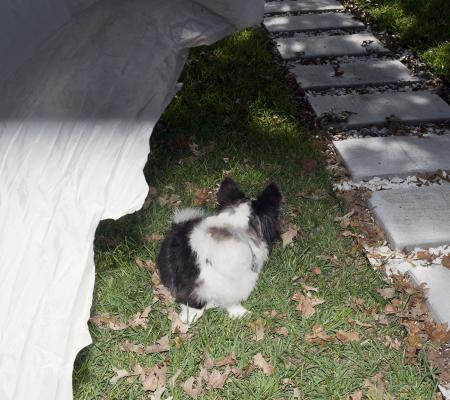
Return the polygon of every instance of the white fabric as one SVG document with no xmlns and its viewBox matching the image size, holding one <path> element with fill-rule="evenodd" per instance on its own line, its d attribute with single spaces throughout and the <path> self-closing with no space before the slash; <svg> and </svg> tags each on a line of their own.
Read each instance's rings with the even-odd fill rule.
<svg viewBox="0 0 450 400">
<path fill-rule="evenodd" d="M 234 28 L 259 22 L 263 12 L 263 0 L 247 0 L 244 8 L 239 0 L 209 0 L 207 9 L 198 2 L 183 0 L 103 0 L 79 13 L 34 51 L 32 59 L 16 61 L 16 73 L 0 86 L 0 400 L 72 399 L 72 368 L 77 352 L 91 342 L 87 326 L 94 282 L 93 243 L 95 229 L 101 219 L 116 218 L 140 208 L 148 189 L 142 172 L 149 150 L 149 139 L 154 125 L 177 89 L 177 80 L 184 64 L 189 47 L 210 43 L 232 32 Z"/>
</svg>

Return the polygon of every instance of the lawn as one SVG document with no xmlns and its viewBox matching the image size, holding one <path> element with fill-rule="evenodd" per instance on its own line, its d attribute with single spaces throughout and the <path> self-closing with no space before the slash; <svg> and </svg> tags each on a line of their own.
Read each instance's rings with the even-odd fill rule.
<svg viewBox="0 0 450 400">
<path fill-rule="evenodd" d="M 370 14 L 392 33 L 398 35 L 402 43 L 418 53 L 427 64 L 438 74 L 450 81 L 450 2 L 446 0 L 355 0 L 355 3 Z"/>
<path fill-rule="evenodd" d="M 123 323 L 151 305 L 147 321 L 143 325 L 116 330 L 90 323 L 93 344 L 81 352 L 76 361 L 74 379 L 74 399 L 149 399 L 151 392 L 145 392 L 139 379 L 121 379 L 113 384 L 114 368 L 131 371 L 136 363 L 145 368 L 166 364 L 168 378 L 181 369 L 176 385 L 167 385 L 163 398 L 183 399 L 188 398 L 181 385 L 192 376 L 197 376 L 208 352 L 214 361 L 235 353 L 235 368 L 241 368 L 231 373 L 223 389 L 208 389 L 204 384 L 199 399 L 343 399 L 352 394 L 359 399 L 358 389 L 373 399 L 435 399 L 436 376 L 424 364 L 406 365 L 404 353 L 404 332 L 396 316 L 383 316 L 385 301 L 375 290 L 385 285 L 379 273 L 371 268 L 351 238 L 342 235 L 344 230 L 334 219 L 346 213 L 333 195 L 329 178 L 320 155 L 304 127 L 300 126 L 294 100 L 280 73 L 273 63 L 268 39 L 261 29 L 241 31 L 212 47 L 193 50 L 182 77 L 184 87 L 166 111 L 151 138 L 151 151 L 145 173 L 150 185 L 156 188 L 157 194 L 146 209 L 117 221 L 105 221 L 98 228 L 96 243 L 96 279 L 92 315 L 108 313 Z M 231 175 L 247 193 L 254 196 L 270 181 L 276 181 L 284 193 L 283 228 L 299 229 L 293 244 L 284 247 L 277 243 L 253 293 L 245 305 L 252 313 L 242 320 L 230 320 L 224 311 L 210 310 L 189 330 L 190 336 L 172 333 L 166 305 L 161 300 L 152 304 L 153 292 L 150 272 L 137 266 L 136 259 L 155 261 L 160 243 L 157 236 L 166 232 L 175 203 L 186 206 L 207 201 L 225 174 Z M 160 353 L 142 354 L 121 350 L 122 344 L 127 340 L 134 344 L 151 345 L 166 334 L 170 336 L 170 351 Z M 299 302 L 291 299 L 297 292 L 297 300 L 309 294 L 324 300 L 309 317 L 297 309 Z M 248 369 L 258 352 L 274 370 Z M 319 323 L 327 336 L 317 334 Z M 227 366 L 218 368 L 223 374 Z M 205 207 L 213 208 L 210 200 Z M 316 339 L 310 334 L 316 329 Z"/>
</svg>

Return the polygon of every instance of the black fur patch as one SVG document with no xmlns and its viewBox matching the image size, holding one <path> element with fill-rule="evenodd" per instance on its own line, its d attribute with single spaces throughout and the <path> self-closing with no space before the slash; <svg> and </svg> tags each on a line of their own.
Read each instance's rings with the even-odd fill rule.
<svg viewBox="0 0 450 400">
<path fill-rule="evenodd" d="M 244 193 L 240 190 L 238 186 L 230 177 L 226 177 L 222 182 L 217 195 L 217 199 L 219 206 L 218 208 L 221 209 L 237 204 L 243 200 L 247 199 Z"/>
<path fill-rule="evenodd" d="M 208 232 L 211 236 L 211 237 L 217 241 L 222 241 L 233 238 L 233 233 L 228 230 L 227 228 L 219 227 L 210 227 L 209 229 L 208 227 Z"/>
<path fill-rule="evenodd" d="M 173 224 L 171 229 L 163 241 L 157 262 L 161 280 L 164 285 L 170 289 L 177 303 L 186 304 L 190 307 L 200 309 L 206 305 L 198 300 L 195 295 L 195 291 L 200 271 L 197 262 L 196 257 L 191 248 L 189 242 L 189 236 L 193 229 L 201 220 L 201 218 L 197 218 L 177 224 Z"/>
</svg>

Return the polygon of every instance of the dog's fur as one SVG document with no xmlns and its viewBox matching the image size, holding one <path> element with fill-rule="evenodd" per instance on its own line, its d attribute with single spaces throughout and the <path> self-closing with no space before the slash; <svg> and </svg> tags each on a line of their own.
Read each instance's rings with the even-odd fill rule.
<svg viewBox="0 0 450 400">
<path fill-rule="evenodd" d="M 178 211 L 174 215 L 172 227 L 163 241 L 157 263 L 162 283 L 169 288 L 176 300 L 182 307 L 180 317 L 184 323 L 189 323 L 200 317 L 205 308 L 218 307 L 226 309 L 232 317 L 239 317 L 247 313 L 240 303 L 248 298 L 256 284 L 258 276 L 274 242 L 279 235 L 279 215 L 282 196 L 277 186 L 273 182 L 254 200 L 248 199 L 231 178 L 224 178 L 216 197 L 219 205 L 216 214 L 208 216 L 200 209 L 189 208 Z"/>
</svg>

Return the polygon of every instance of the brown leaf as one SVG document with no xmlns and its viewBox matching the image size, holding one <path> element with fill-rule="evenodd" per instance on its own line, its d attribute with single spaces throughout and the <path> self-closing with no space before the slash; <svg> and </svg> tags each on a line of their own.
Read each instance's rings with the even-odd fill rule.
<svg viewBox="0 0 450 400">
<path fill-rule="evenodd" d="M 144 353 L 147 354 L 157 353 L 166 352 L 170 350 L 170 342 L 169 337 L 170 336 L 166 335 L 161 338 L 154 344 L 145 347 L 143 350 Z"/>
<path fill-rule="evenodd" d="M 173 304 L 175 300 L 174 299 L 169 289 L 163 285 L 161 284 L 157 284 L 153 289 L 153 297 L 152 302 L 154 303 L 160 300 L 164 305 L 168 305 Z M 152 276 L 152 282 L 153 280 L 153 274 Z"/>
<path fill-rule="evenodd" d="M 320 324 L 316 324 L 312 327 L 312 331 L 311 334 L 306 335 L 305 338 L 305 342 L 308 343 L 321 343 L 333 340 L 332 336 L 328 336 L 325 332 L 323 328 Z"/>
<path fill-rule="evenodd" d="M 164 237 L 162 234 L 155 232 L 149 235 L 145 235 L 143 239 L 149 242 L 156 242 L 160 241 L 164 239 Z"/>
<path fill-rule="evenodd" d="M 297 235 L 299 231 L 297 226 L 293 225 L 290 225 L 288 230 L 281 235 L 282 243 L 283 248 L 284 248 L 292 243 L 294 239 Z"/>
<path fill-rule="evenodd" d="M 108 327 L 108 328 L 116 331 L 123 330 L 127 328 L 128 328 L 128 324 L 126 324 L 117 320 L 117 318 L 109 313 L 103 313 L 105 314 L 101 314 L 91 317 L 90 320 L 93 324 L 100 327 L 100 326 L 104 326 Z"/>
<path fill-rule="evenodd" d="M 441 264 L 442 262 L 442 266 L 443 266 L 450 269 L 450 253 L 446 255 L 442 258 Z"/>
<path fill-rule="evenodd" d="M 157 190 L 155 187 L 149 186 L 149 189 L 146 198 L 142 207 L 143 210 L 147 209 L 149 206 L 151 202 L 157 195 Z"/>
<path fill-rule="evenodd" d="M 189 326 L 181 321 L 178 314 L 174 311 L 172 311 L 168 316 L 172 323 L 171 324 L 171 332 L 173 333 L 177 333 L 184 334 L 188 332 L 189 328 Z"/>
<path fill-rule="evenodd" d="M 387 347 L 392 349 L 399 350 L 402 344 L 398 339 L 394 338 L 392 338 L 388 335 L 384 338 L 386 339 L 384 343 Z"/>
<path fill-rule="evenodd" d="M 283 327 L 279 327 L 275 328 L 275 331 L 278 335 L 283 336 L 285 337 L 289 335 L 289 332 L 287 328 Z"/>
<path fill-rule="evenodd" d="M 263 323 L 261 319 L 259 319 L 255 321 L 254 325 L 256 332 L 255 336 L 252 338 L 256 341 L 260 341 L 264 339 L 265 334 L 264 327 Z"/>
<path fill-rule="evenodd" d="M 134 315 L 128 322 L 128 326 L 131 327 L 141 327 L 146 328 L 147 326 L 148 319 L 148 315 L 151 309 L 151 307 L 147 307 L 141 312 L 139 312 Z"/>
<path fill-rule="evenodd" d="M 337 330 L 336 333 L 336 338 L 342 342 L 351 342 L 358 341 L 360 340 L 359 333 L 354 331 L 348 332 L 340 330 Z"/>
<path fill-rule="evenodd" d="M 181 203 L 180 196 L 176 194 L 172 194 L 169 196 L 160 196 L 158 199 L 158 201 L 161 207 L 165 206 L 166 205 L 177 205 Z"/>
<path fill-rule="evenodd" d="M 340 226 L 343 228 L 347 228 L 347 227 L 351 226 L 351 221 L 350 217 L 355 213 L 355 211 L 353 208 L 350 212 L 341 217 L 336 217 L 333 221 L 340 222 Z"/>
<path fill-rule="evenodd" d="M 204 189 L 198 189 L 195 191 L 193 205 L 198 206 L 204 205 L 209 201 L 212 194 L 213 193 L 209 193 L 208 190 Z"/>
<path fill-rule="evenodd" d="M 154 262 L 151 260 L 144 260 L 138 257 L 135 257 L 135 261 L 138 266 L 143 269 L 147 270 L 151 272 L 155 272 L 156 271 L 156 267 Z"/>
<path fill-rule="evenodd" d="M 363 393 L 362 390 L 358 389 L 350 395 L 349 400 L 361 400 L 362 398 Z"/>
<path fill-rule="evenodd" d="M 393 288 L 379 288 L 381 289 L 377 289 L 377 291 L 380 295 L 382 297 L 385 299 L 390 299 L 394 297 L 395 297 L 395 289 Z"/>
<path fill-rule="evenodd" d="M 142 345 L 134 344 L 130 342 L 127 340 L 125 340 L 121 345 L 121 350 L 128 352 L 142 353 Z"/>
<path fill-rule="evenodd" d="M 396 314 L 397 312 L 397 310 L 393 304 L 387 304 L 384 309 L 384 311 L 387 315 L 392 314 Z"/>
<path fill-rule="evenodd" d="M 298 301 L 298 304 L 296 308 L 305 318 L 308 318 L 315 314 L 315 309 L 314 307 L 321 304 L 325 302 L 325 300 L 316 297 L 310 296 L 312 297 L 302 295 L 302 294 L 295 293 L 292 297 L 293 300 Z"/>
<path fill-rule="evenodd" d="M 312 272 L 316 275 L 321 275 L 322 273 L 321 269 L 317 267 L 313 267 L 312 270 Z"/>
<path fill-rule="evenodd" d="M 430 253 L 431 252 L 425 251 L 418 251 L 415 258 L 418 260 L 422 260 L 432 263 L 435 256 Z"/>
<path fill-rule="evenodd" d="M 201 380 L 202 379 L 198 380 L 196 378 L 191 376 L 190 378 L 189 378 L 183 383 L 182 388 L 185 393 L 189 396 L 193 398 L 196 398 L 201 392 Z"/>
<path fill-rule="evenodd" d="M 231 372 L 231 368 L 227 366 L 224 372 L 222 374 L 219 370 L 215 369 L 209 374 L 207 381 L 207 386 L 214 389 L 222 389 Z"/>
<path fill-rule="evenodd" d="M 170 384 L 171 386 L 175 386 L 177 380 L 182 371 L 182 369 L 177 369 L 177 370 L 174 375 L 170 378 Z"/>
<path fill-rule="evenodd" d="M 145 369 L 143 373 L 142 372 L 140 376 L 144 391 L 151 391 L 153 392 L 160 388 L 166 387 L 167 379 L 167 366 L 164 364 L 160 365 L 156 365 L 150 369 Z"/>
<path fill-rule="evenodd" d="M 113 368 L 114 373 L 115 371 L 115 375 L 114 377 L 110 379 L 110 383 L 113 384 L 117 383 L 120 379 L 127 377 L 139 375 L 139 373 L 135 373 L 134 371 L 130 372 L 124 369 L 121 369 Z"/>
<path fill-rule="evenodd" d="M 253 358 L 253 362 L 254 366 L 262 370 L 265 375 L 272 375 L 273 373 L 273 368 L 265 359 L 261 353 L 257 353 Z"/>
<path fill-rule="evenodd" d="M 442 344 L 447 343 L 450 339 L 450 332 L 448 329 L 448 323 L 431 323 L 425 322 L 425 332 L 432 341 L 438 344 Z"/>
<path fill-rule="evenodd" d="M 215 362 L 215 366 L 218 367 L 227 366 L 225 365 L 231 366 L 235 364 L 236 362 L 236 356 L 234 352 L 232 352 L 227 356 Z"/>
</svg>

